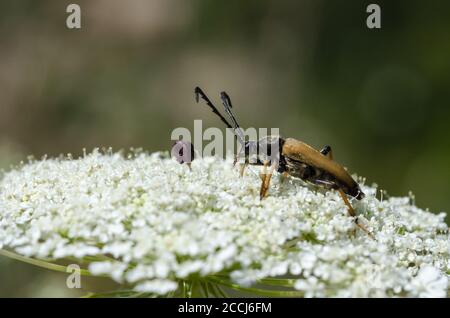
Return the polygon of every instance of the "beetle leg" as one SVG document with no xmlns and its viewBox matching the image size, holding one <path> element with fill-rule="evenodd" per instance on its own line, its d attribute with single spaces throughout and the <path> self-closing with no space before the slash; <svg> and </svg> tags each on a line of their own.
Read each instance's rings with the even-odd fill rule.
<svg viewBox="0 0 450 318">
<path fill-rule="evenodd" d="M 331 147 L 328 145 L 324 146 L 320 151 L 323 155 L 327 156 L 329 159 L 333 160 L 333 156 Z"/>
<path fill-rule="evenodd" d="M 288 178 L 289 174 L 287 171 L 285 171 L 281 174 L 281 178 L 280 182 L 283 183 L 284 183 L 284 181 Z"/>
<path fill-rule="evenodd" d="M 346 195 L 343 190 L 339 188 L 340 189 L 337 189 L 344 202 L 348 209 L 348 212 L 351 217 L 354 217 L 355 223 L 358 227 L 366 233 L 371 239 L 375 239 L 371 233 L 364 225 L 360 223 L 356 214 Z"/>
<path fill-rule="evenodd" d="M 268 174 L 265 173 L 266 171 L 266 169 L 269 163 L 267 160 L 264 164 L 264 172 L 262 175 L 263 176 L 262 181 L 260 192 L 260 200 L 261 200 L 265 197 L 266 197 L 270 184 L 271 178 L 275 169 L 276 165 L 274 164 L 272 164 L 271 168 Z"/>
<path fill-rule="evenodd" d="M 338 191 L 344 202 L 348 209 L 348 212 L 350 216 L 355 217 L 356 215 L 356 214 L 346 195 L 342 189 L 338 189 Z"/>
<path fill-rule="evenodd" d="M 240 174 L 241 179 L 244 175 L 245 168 L 247 167 L 248 163 L 246 162 L 247 163 L 241 164 L 240 173 Z"/>
<path fill-rule="evenodd" d="M 238 151 L 240 152 L 236 154 L 234 158 L 233 164 L 233 168 L 235 166 L 241 156 L 244 151 L 244 147 L 243 147 Z"/>
<path fill-rule="evenodd" d="M 266 175 L 267 168 L 268 162 L 267 160 L 263 165 L 263 169 L 261 170 L 259 175 L 262 182 L 264 183 L 267 173 Z"/>
</svg>

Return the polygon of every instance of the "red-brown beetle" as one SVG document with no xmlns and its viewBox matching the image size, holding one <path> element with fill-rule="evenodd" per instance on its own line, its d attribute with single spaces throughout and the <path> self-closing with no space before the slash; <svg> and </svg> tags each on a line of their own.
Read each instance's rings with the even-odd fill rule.
<svg viewBox="0 0 450 318">
<path fill-rule="evenodd" d="M 241 169 L 241 176 L 243 173 L 246 165 L 260 165 L 264 167 L 263 171 L 261 175 L 262 182 L 260 190 L 260 199 L 262 199 L 267 195 L 272 175 L 275 169 L 284 176 L 292 176 L 323 187 L 327 189 L 332 189 L 337 190 L 347 207 L 349 215 L 355 219 L 355 223 L 370 236 L 373 237 L 370 233 L 363 225 L 359 223 L 354 210 L 347 197 L 348 195 L 358 200 L 364 199 L 364 194 L 358 184 L 350 175 L 344 167 L 333 160 L 332 151 L 330 146 L 326 146 L 319 151 L 301 141 L 291 138 L 283 138 L 279 136 L 266 136 L 257 141 L 246 141 L 243 133 L 234 115 L 231 110 L 232 106 L 230 97 L 224 92 L 220 94 L 223 106 L 232 124 L 229 123 L 220 113 L 203 91 L 199 87 L 195 87 L 195 94 L 197 103 L 200 96 L 225 125 L 233 130 L 238 140 L 241 144 L 245 159 Z M 270 165 L 270 171 L 266 171 Z"/>
</svg>

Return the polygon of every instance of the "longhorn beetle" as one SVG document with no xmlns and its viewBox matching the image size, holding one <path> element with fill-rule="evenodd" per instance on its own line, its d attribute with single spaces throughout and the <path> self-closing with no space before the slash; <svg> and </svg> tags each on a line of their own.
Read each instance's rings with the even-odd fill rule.
<svg viewBox="0 0 450 318">
<path fill-rule="evenodd" d="M 195 87 L 195 97 L 198 104 L 199 98 L 203 99 L 206 103 L 228 128 L 233 129 L 236 137 L 241 145 L 241 153 L 243 150 L 245 160 L 240 173 L 242 177 L 245 167 L 249 164 L 254 165 L 263 166 L 263 171 L 260 175 L 262 182 L 260 190 L 260 200 L 266 197 L 270 185 L 270 181 L 274 171 L 281 173 L 284 178 L 288 176 L 296 177 L 308 182 L 315 184 L 330 190 L 332 189 L 337 190 L 348 209 L 349 216 L 354 217 L 356 225 L 360 227 L 363 231 L 373 238 L 370 232 L 359 222 L 355 212 L 346 195 L 348 195 L 358 200 L 364 199 L 364 194 L 358 184 L 342 166 L 333 160 L 332 151 L 330 146 L 325 146 L 319 151 L 301 141 L 291 138 L 283 138 L 279 136 L 266 136 L 257 141 L 246 141 L 243 133 L 231 109 L 232 107 L 231 99 L 226 92 L 221 92 L 220 95 L 225 111 L 232 124 L 229 123 L 221 114 L 203 91 L 199 87 Z M 235 165 L 240 154 L 235 157 Z M 270 171 L 266 171 L 270 165 Z"/>
</svg>

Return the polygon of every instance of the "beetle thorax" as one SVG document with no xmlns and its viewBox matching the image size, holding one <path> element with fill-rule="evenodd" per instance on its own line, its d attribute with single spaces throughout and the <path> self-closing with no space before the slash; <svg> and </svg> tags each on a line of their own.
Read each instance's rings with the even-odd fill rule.
<svg viewBox="0 0 450 318">
<path fill-rule="evenodd" d="M 264 164 L 264 162 L 274 163 L 278 164 L 280 160 L 281 152 L 284 141 L 280 136 L 269 135 L 261 138 L 257 141 L 247 141 L 245 145 L 245 156 L 249 163 L 258 164 Z"/>
</svg>

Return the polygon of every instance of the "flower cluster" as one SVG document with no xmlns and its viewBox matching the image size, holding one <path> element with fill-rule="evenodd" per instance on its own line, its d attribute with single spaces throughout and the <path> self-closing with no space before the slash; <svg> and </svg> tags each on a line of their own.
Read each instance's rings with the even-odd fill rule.
<svg viewBox="0 0 450 318">
<path fill-rule="evenodd" d="M 67 259 L 90 260 L 88 270 L 93 275 L 106 275 L 118 282 L 130 285 L 135 291 L 164 295 L 176 292 L 186 282 L 200 281 L 221 283 L 230 288 L 238 286 L 248 290 L 264 290 L 264 286 L 275 286 L 286 295 L 313 297 L 384 297 L 388 296 L 421 297 L 446 297 L 448 292 L 450 241 L 444 213 L 433 214 L 416 207 L 410 197 L 378 199 L 376 186 L 361 186 L 366 194 L 365 200 L 352 202 L 361 221 L 373 235 L 373 240 L 355 225 L 354 219 L 348 216 L 346 207 L 337 193 L 314 187 L 294 178 L 283 180 L 275 173 L 268 196 L 260 202 L 259 195 L 260 180 L 257 167 L 250 167 L 242 179 L 231 161 L 211 157 L 195 160 L 190 168 L 160 154 L 139 153 L 126 157 L 119 153 L 104 154 L 95 151 L 78 159 L 65 158 L 34 161 L 4 174 L 0 181 L 0 247 L 34 259 Z"/>
</svg>

